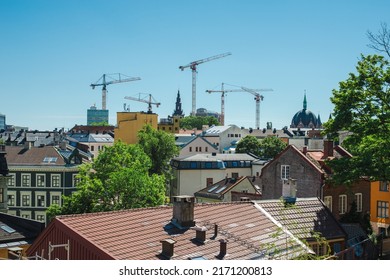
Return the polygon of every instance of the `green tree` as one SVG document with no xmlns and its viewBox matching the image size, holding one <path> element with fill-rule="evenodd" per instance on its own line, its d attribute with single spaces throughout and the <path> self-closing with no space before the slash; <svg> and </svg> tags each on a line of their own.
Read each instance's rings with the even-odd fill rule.
<svg viewBox="0 0 390 280">
<path fill-rule="evenodd" d="M 261 158 L 268 159 L 274 158 L 277 154 L 287 147 L 287 144 L 278 138 L 276 137 L 267 137 L 259 141 L 255 136 L 248 135 L 242 139 L 237 145 L 236 149 L 236 153 L 251 153 Z"/>
<path fill-rule="evenodd" d="M 148 173 L 153 174 L 164 175 L 168 179 L 170 179 L 171 173 L 170 160 L 179 154 L 179 149 L 176 145 L 174 135 L 160 130 L 153 129 L 150 125 L 145 125 L 143 129 L 138 132 L 138 141 L 139 145 L 145 153 L 151 160 L 151 166 Z"/>
<path fill-rule="evenodd" d="M 350 132 L 349 136 L 344 140 L 342 144 L 346 149 L 352 153 L 353 157 L 349 158 L 334 159 L 328 163 L 332 168 L 334 172 L 333 181 L 339 184 L 342 183 L 349 184 L 356 180 L 362 176 L 367 176 L 373 180 L 390 180 L 390 71 L 389 62 L 381 56 L 375 55 L 362 56 L 357 66 L 357 74 L 350 73 L 348 79 L 339 83 L 339 90 L 333 90 L 332 102 L 335 106 L 333 114 L 333 118 L 324 124 L 325 132 L 332 138 L 337 139 L 339 131 L 346 131 Z"/>
<path fill-rule="evenodd" d="M 110 126 L 110 124 L 108 122 L 104 121 L 100 122 L 94 122 L 89 125 L 93 126 Z"/>
<path fill-rule="evenodd" d="M 235 152 L 238 153 L 251 153 L 257 156 L 261 155 L 260 154 L 261 147 L 260 142 L 256 137 L 251 135 L 248 135 L 246 136 L 238 142 Z"/>
<path fill-rule="evenodd" d="M 272 159 L 273 158 L 287 147 L 287 143 L 283 142 L 280 138 L 272 136 L 271 137 L 267 137 L 261 140 L 260 143 L 260 151 L 259 156 L 262 158 L 268 159 Z"/>
<path fill-rule="evenodd" d="M 125 209 L 162 205 L 165 201 L 165 176 L 155 174 L 149 176 L 149 170 L 152 165 L 150 158 L 144 153 L 140 146 L 136 145 L 128 145 L 118 141 L 113 146 L 105 148 L 99 155 L 95 161 L 91 163 L 81 165 L 78 176 L 79 181 L 77 185 L 77 190 L 70 196 L 63 197 L 64 202 L 59 212 L 58 206 L 50 206 L 47 213 L 51 215 L 64 214 L 69 214 L 95 212 Z"/>
<path fill-rule="evenodd" d="M 186 116 L 180 120 L 180 127 L 186 129 L 191 129 L 195 128 L 199 130 L 201 130 L 204 124 L 210 126 L 215 125 L 220 125 L 218 119 L 212 116 Z"/>
</svg>

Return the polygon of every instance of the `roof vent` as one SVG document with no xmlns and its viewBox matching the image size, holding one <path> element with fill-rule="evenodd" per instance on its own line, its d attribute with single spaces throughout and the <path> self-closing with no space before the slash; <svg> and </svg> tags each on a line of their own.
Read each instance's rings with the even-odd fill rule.
<svg viewBox="0 0 390 280">
<path fill-rule="evenodd" d="M 162 244 L 162 248 L 161 255 L 169 259 L 174 256 L 174 244 L 177 242 L 172 239 L 165 239 L 160 241 Z"/>
<path fill-rule="evenodd" d="M 217 258 L 222 259 L 226 256 L 227 252 L 227 245 L 228 241 L 225 239 L 221 239 L 219 240 L 220 244 L 220 251 L 218 256 L 217 257 Z"/>
<path fill-rule="evenodd" d="M 207 240 L 206 239 L 207 228 L 203 226 L 204 227 L 193 227 L 192 230 L 193 228 L 196 232 L 196 241 L 203 243 Z"/>
</svg>

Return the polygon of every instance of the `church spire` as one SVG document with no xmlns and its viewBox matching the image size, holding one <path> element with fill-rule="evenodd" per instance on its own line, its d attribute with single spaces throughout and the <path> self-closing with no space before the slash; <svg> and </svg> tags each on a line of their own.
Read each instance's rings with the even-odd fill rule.
<svg viewBox="0 0 390 280">
<path fill-rule="evenodd" d="M 180 91 L 178 90 L 176 101 L 175 111 L 174 111 L 173 115 L 176 116 L 183 116 L 182 103 L 181 105 Z"/>
<path fill-rule="evenodd" d="M 303 109 L 306 110 L 307 110 L 307 102 L 306 95 L 306 91 L 305 89 L 304 94 Z"/>
</svg>

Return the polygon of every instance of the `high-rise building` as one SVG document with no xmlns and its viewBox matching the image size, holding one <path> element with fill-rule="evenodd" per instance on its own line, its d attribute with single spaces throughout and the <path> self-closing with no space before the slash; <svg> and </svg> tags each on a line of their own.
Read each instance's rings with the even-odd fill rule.
<svg viewBox="0 0 390 280">
<path fill-rule="evenodd" d="M 6 116 L 2 114 L 0 114 L 0 130 L 3 130 L 1 129 L 5 130 L 6 128 Z"/>
<path fill-rule="evenodd" d="M 109 117 L 109 110 L 101 110 L 96 108 L 98 107 L 94 106 L 91 106 L 91 108 L 87 110 L 87 125 L 92 125 L 96 124 L 107 123 L 108 125 Z"/>
</svg>

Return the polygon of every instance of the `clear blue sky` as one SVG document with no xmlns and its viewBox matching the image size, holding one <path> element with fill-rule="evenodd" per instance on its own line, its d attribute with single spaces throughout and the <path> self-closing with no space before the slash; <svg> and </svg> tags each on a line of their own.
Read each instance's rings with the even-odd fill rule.
<svg viewBox="0 0 390 280">
<path fill-rule="evenodd" d="M 90 84 L 95 82 L 105 73 L 120 73 L 133 77 L 142 77 L 140 81 L 117 84 L 108 86 L 107 106 L 110 111 L 110 123 L 116 124 L 116 112 L 123 110 L 123 104 L 127 103 L 132 111 L 146 111 L 147 104 L 126 100 L 124 96 L 135 96 L 139 93 L 150 93 L 162 106 L 152 109 L 162 119 L 173 113 L 177 91 L 181 92 L 184 113 L 189 116 L 191 109 L 191 70 L 180 71 L 178 67 L 200 59 L 231 51 L 230 56 L 198 65 L 197 106 L 220 112 L 220 94 L 206 94 L 206 89 L 219 89 L 222 82 L 252 88 L 272 88 L 274 92 L 265 92 L 261 108 L 260 126 L 264 127 L 269 120 L 277 128 L 290 125 L 292 116 L 302 108 L 304 89 L 307 93 L 308 109 L 326 121 L 333 108 L 330 99 L 333 90 L 352 73 L 361 54 L 374 53 L 368 47 L 367 30 L 376 31 L 380 29 L 380 22 L 389 22 L 390 0 L 351 1 L 291 1 L 231 0 L 163 1 L 139 1 L 99 0 L 93 1 L 53 0 L 1 0 L 0 5 L 0 35 L 1 41 L 0 66 L 0 113 L 6 115 L 8 124 L 27 126 L 31 129 L 50 130 L 63 127 L 67 130 L 77 124 L 86 124 L 86 110 L 94 104 L 101 109 L 101 88 L 91 89 Z M 255 127 L 255 103 L 250 93 L 229 93 L 226 98 L 226 123 L 247 127 Z"/>
</svg>

